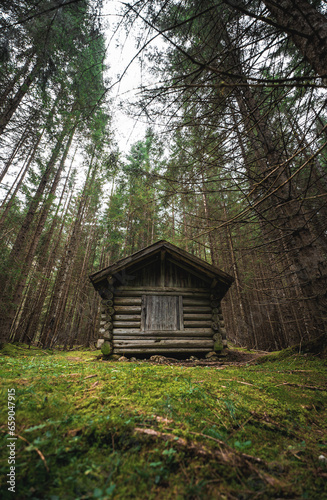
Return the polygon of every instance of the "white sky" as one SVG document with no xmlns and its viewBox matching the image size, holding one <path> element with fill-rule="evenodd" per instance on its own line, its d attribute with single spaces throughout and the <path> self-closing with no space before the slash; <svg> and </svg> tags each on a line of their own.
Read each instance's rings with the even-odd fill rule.
<svg viewBox="0 0 327 500">
<path fill-rule="evenodd" d="M 113 106 L 112 113 L 116 139 L 120 149 L 123 153 L 127 153 L 134 142 L 144 138 L 145 132 L 148 125 L 145 120 L 141 118 L 137 120 L 131 117 L 121 109 L 122 105 L 128 109 L 128 101 L 134 99 L 144 78 L 149 78 L 149 74 L 141 70 L 141 64 L 137 57 L 128 68 L 130 62 L 138 51 L 136 46 L 137 42 L 134 36 L 138 30 L 136 25 L 132 32 L 128 34 L 123 26 L 117 27 L 117 25 L 122 19 L 122 3 L 115 0 L 105 0 L 103 10 L 104 18 L 102 19 L 110 25 L 106 28 L 107 38 L 107 63 L 110 67 L 108 73 L 109 78 L 114 85 L 109 95 L 112 101 Z M 117 83 L 121 75 L 123 75 L 120 82 Z M 117 28 L 116 33 L 113 32 Z"/>
</svg>

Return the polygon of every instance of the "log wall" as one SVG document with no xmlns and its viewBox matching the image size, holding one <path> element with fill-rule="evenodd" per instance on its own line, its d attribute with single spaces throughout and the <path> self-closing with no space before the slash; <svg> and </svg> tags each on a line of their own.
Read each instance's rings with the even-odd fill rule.
<svg viewBox="0 0 327 500">
<path fill-rule="evenodd" d="M 122 287 L 118 289 L 114 299 L 114 313 L 112 317 L 113 330 L 112 335 L 112 347 L 114 353 L 131 355 L 148 353 L 153 354 L 185 353 L 202 354 L 212 351 L 215 347 L 220 351 L 219 342 L 221 345 L 220 319 L 221 311 L 219 299 L 213 294 L 206 290 L 198 290 L 181 288 L 167 289 L 159 287 L 146 288 Z M 170 295 L 182 298 L 183 329 L 173 330 L 146 330 L 142 324 L 142 297 L 147 294 L 153 296 Z"/>
<path fill-rule="evenodd" d="M 150 261 L 129 269 L 124 284 L 113 276 L 107 276 L 107 282 L 113 291 L 102 291 L 101 320 L 98 345 L 105 354 L 113 353 L 133 355 L 142 354 L 164 354 L 183 353 L 204 354 L 213 350 L 219 351 L 227 344 L 220 302 L 221 294 L 219 287 L 211 288 L 213 281 L 195 271 L 190 272 L 183 263 L 177 263 L 163 252 Z M 166 299 L 160 300 L 161 295 Z"/>
</svg>

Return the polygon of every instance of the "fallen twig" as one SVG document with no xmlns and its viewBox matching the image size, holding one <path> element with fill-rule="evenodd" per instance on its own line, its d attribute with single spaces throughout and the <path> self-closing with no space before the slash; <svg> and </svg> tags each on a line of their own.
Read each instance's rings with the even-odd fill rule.
<svg viewBox="0 0 327 500">
<path fill-rule="evenodd" d="M 234 450 L 228 445 L 223 441 L 208 435 L 202 433 L 198 433 L 191 431 L 190 432 L 191 434 L 203 437 L 204 438 L 211 440 L 222 446 L 229 449 L 231 453 L 234 453 L 248 460 L 255 462 L 255 463 L 266 464 L 262 459 L 246 454 L 239 452 L 237 452 Z"/>
<path fill-rule="evenodd" d="M 221 380 L 235 382 L 245 385 L 252 386 L 254 386 L 254 384 L 249 383 L 233 379 L 219 379 Z"/>
<path fill-rule="evenodd" d="M 207 435 L 200 433 L 190 432 L 193 434 L 207 439 L 211 439 L 219 445 L 219 450 L 212 450 L 208 449 L 201 444 L 193 441 L 188 441 L 185 439 L 169 433 L 164 433 L 153 429 L 136 427 L 134 430 L 135 432 L 147 435 L 151 437 L 157 437 L 167 441 L 171 441 L 177 446 L 186 447 L 187 449 L 195 451 L 198 455 L 215 457 L 226 463 L 232 464 L 234 466 L 242 466 L 246 465 L 250 468 L 253 468 L 249 462 L 254 462 L 261 465 L 267 466 L 266 462 L 260 458 L 245 454 L 234 450 L 228 445 L 225 442 Z"/>
<path fill-rule="evenodd" d="M 276 387 L 283 386 L 283 385 L 292 386 L 299 388 L 306 389 L 314 390 L 327 391 L 327 387 L 321 387 L 306 385 L 302 385 L 294 383 L 286 382 L 274 386 Z"/>
<path fill-rule="evenodd" d="M 47 471 L 48 473 L 49 471 L 49 469 L 45 458 L 42 452 L 32 444 L 25 438 L 17 434 L 17 437 L 24 441 L 25 442 L 29 445 L 33 446 L 35 450 L 38 454 L 42 460 Z"/>
<path fill-rule="evenodd" d="M 136 427 L 133 432 L 144 434 L 150 437 L 164 439 L 162 440 L 173 442 L 175 446 L 178 446 L 193 451 L 198 455 L 214 458 L 234 467 L 246 468 L 268 484 L 274 487 L 280 488 L 286 486 L 283 482 L 267 473 L 262 470 L 258 470 L 256 466 L 250 462 L 252 462 L 265 468 L 269 466 L 265 461 L 257 457 L 256 457 L 235 451 L 224 442 L 206 435 L 192 432 L 192 434 L 195 434 L 205 438 L 211 439 L 219 445 L 219 450 L 211 450 L 198 443 L 181 438 L 172 434 L 160 432 L 153 429 Z"/>
</svg>

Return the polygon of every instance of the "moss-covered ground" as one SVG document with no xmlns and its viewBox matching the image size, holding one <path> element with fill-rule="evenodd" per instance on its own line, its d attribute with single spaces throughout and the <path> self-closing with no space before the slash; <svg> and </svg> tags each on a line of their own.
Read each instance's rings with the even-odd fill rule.
<svg viewBox="0 0 327 500">
<path fill-rule="evenodd" d="M 255 363 L 219 367 L 163 365 L 146 362 L 115 362 L 96 359 L 100 351 L 49 352 L 23 346 L 7 346 L 2 350 L 0 359 L 1 393 L 1 498 L 62 500 L 69 499 L 248 499 L 280 498 L 319 500 L 327 497 L 327 424 L 326 361 L 315 356 L 289 353 L 258 359 Z M 9 453 L 7 415 L 8 389 L 15 389 L 16 485 L 15 493 L 8 491 Z"/>
</svg>

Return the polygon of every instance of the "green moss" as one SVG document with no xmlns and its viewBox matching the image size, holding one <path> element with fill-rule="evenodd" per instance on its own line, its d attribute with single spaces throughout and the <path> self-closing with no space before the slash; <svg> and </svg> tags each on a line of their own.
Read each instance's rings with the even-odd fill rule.
<svg viewBox="0 0 327 500">
<path fill-rule="evenodd" d="M 307 498 L 319 500 L 327 495 L 325 482 L 326 464 L 317 458 L 326 454 L 327 411 L 325 385 L 327 371 L 326 362 L 313 356 L 304 356 L 293 353 L 268 356 L 264 363 L 246 366 L 229 366 L 222 370 L 214 368 L 153 365 L 146 362 L 132 363 L 107 362 L 97 359 L 97 352 L 59 352 L 52 355 L 34 349 L 34 355 L 30 355 L 25 347 L 12 346 L 0 358 L 0 377 L 3 382 L 0 415 L 2 423 L 7 421 L 7 388 L 15 388 L 17 438 L 17 487 L 15 499 L 87 499 L 96 498 L 109 499 L 148 498 L 152 499 L 213 498 Z M 6 490 L 7 458 L 7 436 L 3 428 L 0 467 L 3 498 L 12 498 L 12 494 Z M 241 454 L 251 455 L 263 460 L 251 462 Z M 144 434 L 144 429 L 150 430 L 152 435 Z"/>
<path fill-rule="evenodd" d="M 214 346 L 214 351 L 216 352 L 220 352 L 224 349 L 223 348 L 222 342 L 218 341 L 215 341 Z"/>
<path fill-rule="evenodd" d="M 107 341 L 106 341 L 102 344 L 101 348 L 101 352 L 102 352 L 104 356 L 106 356 L 110 355 L 112 351 L 111 344 Z"/>
</svg>

